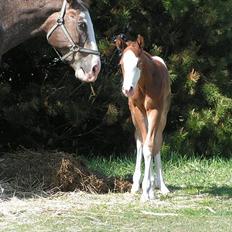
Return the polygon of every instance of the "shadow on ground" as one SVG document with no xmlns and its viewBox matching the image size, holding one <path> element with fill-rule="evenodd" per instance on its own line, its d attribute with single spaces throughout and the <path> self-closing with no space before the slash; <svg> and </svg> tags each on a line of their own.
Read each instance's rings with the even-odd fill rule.
<svg viewBox="0 0 232 232">
<path fill-rule="evenodd" d="M 168 186 L 171 192 L 181 191 L 188 192 L 196 192 L 199 194 L 208 194 L 214 196 L 218 196 L 232 198 L 232 187 L 228 186 L 212 186 L 208 187 L 204 186 L 189 186 L 183 187 L 174 185 L 170 185 Z M 193 191 L 194 190 L 196 191 Z"/>
</svg>

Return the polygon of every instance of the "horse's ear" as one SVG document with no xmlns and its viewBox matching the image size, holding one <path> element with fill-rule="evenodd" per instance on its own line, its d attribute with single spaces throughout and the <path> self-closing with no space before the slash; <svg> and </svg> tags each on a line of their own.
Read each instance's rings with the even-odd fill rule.
<svg viewBox="0 0 232 232">
<path fill-rule="evenodd" d="M 144 39 L 142 35 L 141 37 L 140 33 L 137 38 L 137 43 L 141 49 L 142 48 L 144 47 Z"/>
<path fill-rule="evenodd" d="M 124 52 L 123 51 L 127 46 L 126 42 L 120 37 L 118 36 L 114 39 L 114 43 L 117 48 L 120 52 Z"/>
</svg>

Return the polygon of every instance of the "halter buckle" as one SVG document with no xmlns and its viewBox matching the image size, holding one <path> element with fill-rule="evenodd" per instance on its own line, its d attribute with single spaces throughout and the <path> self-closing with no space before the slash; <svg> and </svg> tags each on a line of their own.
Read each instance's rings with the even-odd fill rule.
<svg viewBox="0 0 232 232">
<path fill-rule="evenodd" d="M 64 24 L 64 19 L 62 18 L 58 18 L 57 21 L 57 23 L 59 26 Z"/>
<path fill-rule="evenodd" d="M 75 44 L 75 45 L 70 48 L 70 51 L 75 52 L 76 52 L 80 51 L 80 47 L 79 46 Z"/>
</svg>

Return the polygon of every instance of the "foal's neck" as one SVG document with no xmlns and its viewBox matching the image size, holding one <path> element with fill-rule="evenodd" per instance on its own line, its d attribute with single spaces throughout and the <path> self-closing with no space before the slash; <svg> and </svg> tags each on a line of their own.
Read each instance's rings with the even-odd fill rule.
<svg viewBox="0 0 232 232">
<path fill-rule="evenodd" d="M 147 75 L 146 71 L 151 69 L 151 66 L 155 65 L 154 64 L 153 59 L 152 61 L 152 56 L 148 53 L 146 51 L 142 51 L 141 56 L 140 54 L 141 63 L 142 61 L 141 73 L 141 77 L 142 79 L 145 74 Z"/>
<path fill-rule="evenodd" d="M 39 29 L 44 22 L 52 13 L 60 10 L 62 5 L 63 0 L 29 0 L 31 1 L 25 0 L 5 0 L 0 2 L 0 39 L 1 43 L 0 48 L 0 56 L 7 51 L 33 36 L 40 34 L 42 31 Z"/>
<path fill-rule="evenodd" d="M 152 84 L 153 86 L 153 74 L 152 70 L 154 70 L 154 62 L 151 55 L 145 51 L 142 51 L 141 56 L 140 54 L 141 63 L 142 63 L 141 67 L 141 71 L 140 78 L 138 83 L 138 87 L 143 94 L 144 94 L 146 89 L 148 89 Z"/>
<path fill-rule="evenodd" d="M 141 58 L 142 60 L 143 58 L 143 61 L 147 64 L 145 65 L 149 65 L 153 64 L 152 56 L 147 52 L 146 51 L 142 51 Z"/>
</svg>

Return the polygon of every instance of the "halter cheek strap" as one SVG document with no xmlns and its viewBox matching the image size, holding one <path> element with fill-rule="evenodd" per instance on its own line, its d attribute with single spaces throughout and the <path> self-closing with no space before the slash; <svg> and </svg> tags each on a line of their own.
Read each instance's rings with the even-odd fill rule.
<svg viewBox="0 0 232 232">
<path fill-rule="evenodd" d="M 63 32 L 70 43 L 69 50 L 65 55 L 61 55 L 55 47 L 53 47 L 58 56 L 61 61 L 65 61 L 69 56 L 77 52 L 88 54 L 91 54 L 100 56 L 100 52 L 96 50 L 89 49 L 82 47 L 75 43 L 67 29 L 64 22 L 64 18 L 66 13 L 67 5 L 67 0 L 64 0 L 63 3 L 60 13 L 60 14 L 55 25 L 48 31 L 47 35 L 47 39 L 48 41 L 50 37 L 57 28 L 60 27 Z"/>
</svg>

